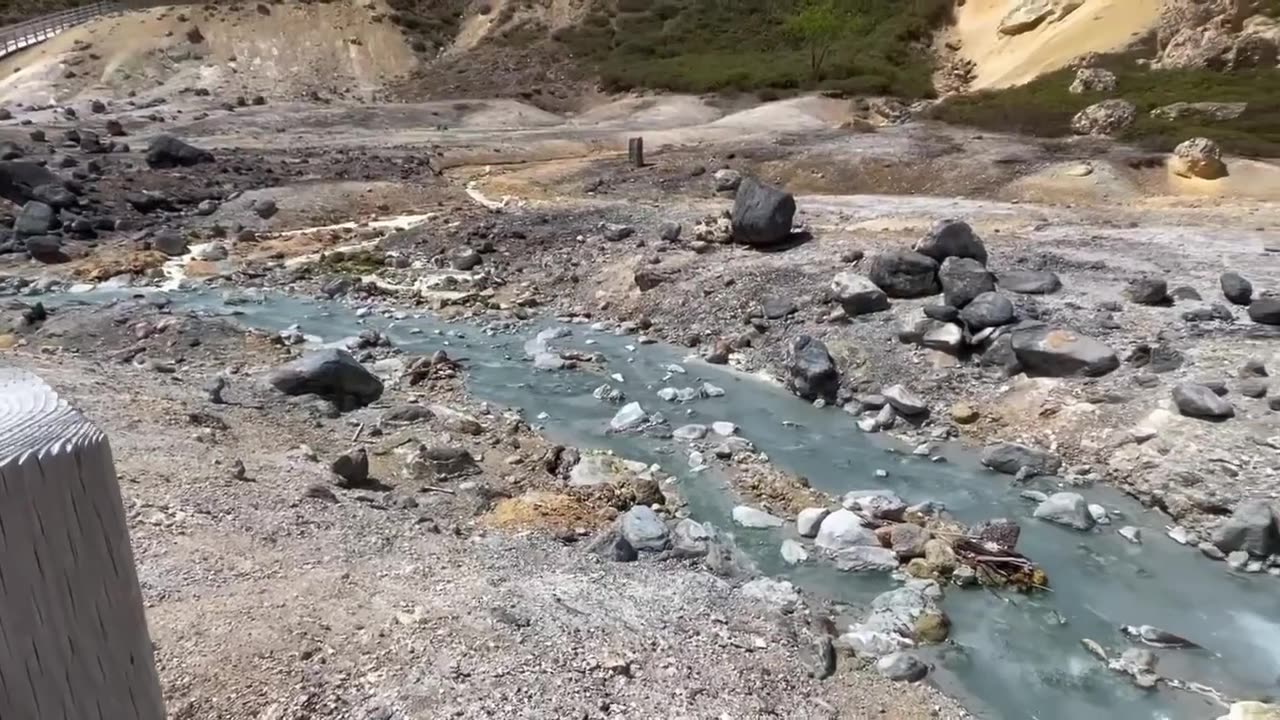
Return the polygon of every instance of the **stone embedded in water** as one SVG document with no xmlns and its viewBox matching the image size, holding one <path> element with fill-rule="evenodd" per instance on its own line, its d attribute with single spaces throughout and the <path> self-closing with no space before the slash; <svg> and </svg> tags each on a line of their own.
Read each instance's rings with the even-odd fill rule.
<svg viewBox="0 0 1280 720">
<path fill-rule="evenodd" d="M 1056 475 L 1061 468 L 1062 462 L 1058 456 L 1043 449 L 1011 442 L 998 442 L 984 447 L 981 458 L 981 464 L 1003 474 L 1016 475 L 1025 468 L 1029 468 L 1036 475 Z"/>
<path fill-rule="evenodd" d="M 890 572 L 898 568 L 899 562 L 896 554 L 891 550 L 877 546 L 863 545 L 856 545 L 834 552 L 833 558 L 838 570 L 846 572 Z"/>
<path fill-rule="evenodd" d="M 1182 383 L 1175 386 L 1172 391 L 1172 398 L 1177 408 L 1182 415 L 1192 417 L 1210 419 L 1221 419 L 1233 417 L 1235 413 L 1234 409 L 1230 402 L 1221 397 L 1205 385 L 1193 383 Z"/>
<path fill-rule="evenodd" d="M 836 552 L 858 546 L 880 547 L 874 532 L 864 526 L 860 517 L 848 510 L 841 509 L 829 514 L 821 522 L 814 544 L 821 549 Z"/>
<path fill-rule="evenodd" d="M 739 431 L 738 425 L 725 421 L 716 421 L 711 424 L 711 430 L 716 434 L 723 437 L 728 437 L 735 436 Z"/>
<path fill-rule="evenodd" d="M 700 558 L 708 554 L 711 543 L 714 539 L 714 534 L 703 525 L 690 519 L 683 519 L 676 524 L 672 532 L 671 555 L 678 558 Z"/>
<path fill-rule="evenodd" d="M 831 512 L 825 508 L 807 508 L 798 512 L 797 521 L 797 531 L 800 536 L 806 538 L 813 538 L 817 536 L 822 523 Z"/>
<path fill-rule="evenodd" d="M 1107 374 L 1119 367 L 1120 361 L 1113 350 L 1097 340 L 1064 327 L 1044 326 L 1017 328 L 1011 334 L 1013 352 L 1019 364 L 1028 374 L 1052 377 L 1086 376 L 1095 377 Z"/>
<path fill-rule="evenodd" d="M 780 553 L 784 561 L 790 565 L 797 565 L 807 561 L 809 555 L 807 549 L 799 542 L 793 539 L 784 540 L 780 548 Z"/>
<path fill-rule="evenodd" d="M 637 550 L 655 552 L 665 550 L 670 540 L 670 534 L 666 525 L 649 506 L 638 505 L 633 507 L 621 516 L 619 523 L 619 529 L 624 538 Z"/>
<path fill-rule="evenodd" d="M 1034 517 L 1078 530 L 1086 531 L 1092 529 L 1096 523 L 1089 511 L 1088 506 L 1084 498 L 1076 493 L 1060 492 L 1052 495 L 1037 507 L 1034 513 Z"/>
<path fill-rule="evenodd" d="M 1108 512 L 1103 506 L 1096 504 L 1089 504 L 1088 509 L 1090 514 L 1098 525 L 1108 525 L 1112 523 Z"/>
<path fill-rule="evenodd" d="M 744 505 L 740 505 L 733 508 L 732 515 L 734 522 L 743 527 L 757 529 L 780 527 L 784 524 L 784 520 L 765 511 Z"/>
<path fill-rule="evenodd" d="M 927 676 L 929 669 L 928 665 L 909 653 L 903 652 L 896 652 L 879 659 L 876 664 L 877 670 L 888 679 L 898 682 L 918 682 Z"/>
<path fill-rule="evenodd" d="M 726 396 L 726 391 L 720 387 L 708 382 L 704 382 L 700 389 L 701 395 L 706 398 L 716 398 Z"/>
<path fill-rule="evenodd" d="M 799 335 L 792 341 L 787 366 L 789 374 L 789 387 L 797 395 L 807 400 L 814 400 L 821 398 L 831 401 L 835 399 L 839 387 L 840 379 L 839 369 L 824 343 L 807 335 Z"/>
<path fill-rule="evenodd" d="M 648 419 L 648 415 L 638 402 L 632 402 L 621 408 L 610 421 L 610 429 L 615 432 L 625 432 L 639 429 Z"/>
<path fill-rule="evenodd" d="M 706 437 L 708 429 L 705 425 L 697 424 L 689 424 L 677 428 L 672 432 L 675 439 L 686 441 L 693 441 L 700 440 Z"/>
<path fill-rule="evenodd" d="M 849 510 L 857 510 L 872 518 L 895 521 L 901 521 L 908 504 L 893 492 L 888 490 L 876 490 L 870 491 L 860 490 L 847 492 L 842 498 L 842 506 Z M 884 470 L 877 470 L 875 474 L 879 477 L 887 476 Z"/>
</svg>

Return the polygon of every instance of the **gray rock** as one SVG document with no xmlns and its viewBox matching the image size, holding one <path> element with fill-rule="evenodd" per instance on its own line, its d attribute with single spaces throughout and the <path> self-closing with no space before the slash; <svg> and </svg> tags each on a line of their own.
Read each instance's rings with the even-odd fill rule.
<svg viewBox="0 0 1280 720">
<path fill-rule="evenodd" d="M 301 358 L 285 365 L 271 373 L 269 381 L 272 386 L 288 395 L 316 394 L 329 399 L 343 411 L 366 405 L 378 399 L 383 391 L 383 383 L 345 350 L 328 349 L 308 353 Z"/>
<path fill-rule="evenodd" d="M 1164 279 L 1148 277 L 1131 279 L 1126 289 L 1125 294 L 1132 302 L 1143 305 L 1158 305 L 1167 303 L 1169 299 L 1167 283 Z"/>
<path fill-rule="evenodd" d="M 1189 286 L 1183 285 L 1171 289 L 1169 294 L 1171 299 L 1176 302 L 1193 301 L 1197 302 L 1204 299 L 1197 290 Z"/>
<path fill-rule="evenodd" d="M 461 247 L 456 250 L 450 258 L 450 263 L 453 268 L 460 271 L 469 271 L 481 265 L 483 261 L 481 254 L 473 248 L 469 247 Z"/>
<path fill-rule="evenodd" d="M 203 163 L 213 162 L 213 155 L 208 151 L 194 147 L 170 135 L 163 134 L 157 136 L 150 141 L 146 154 L 146 162 L 153 168 L 165 168 L 188 167 Z"/>
<path fill-rule="evenodd" d="M 410 478 L 417 481 L 432 482 L 455 479 L 479 474 L 481 471 L 474 458 L 465 448 L 457 447 L 419 445 L 407 459 L 405 474 Z"/>
<path fill-rule="evenodd" d="M 60 226 L 57 217 L 58 213 L 53 207 L 37 200 L 31 200 L 24 205 L 19 212 L 14 222 L 13 228 L 15 237 L 21 238 L 45 235 Z"/>
<path fill-rule="evenodd" d="M 1232 569 L 1239 570 L 1244 570 L 1248 564 L 1250 559 L 1249 553 L 1243 550 L 1239 550 L 1227 554 L 1225 559 L 1227 563 Z"/>
<path fill-rule="evenodd" d="M 890 251 L 877 255 L 871 262 L 869 273 L 870 280 L 883 290 L 891 298 L 914 298 L 938 294 L 941 290 L 937 275 L 939 268 L 938 262 L 929 257 L 915 252 L 899 251 Z"/>
<path fill-rule="evenodd" d="M 879 546 L 859 545 L 845 548 L 834 553 L 833 558 L 838 570 L 845 572 L 892 572 L 899 567 L 898 557 L 893 551 Z"/>
<path fill-rule="evenodd" d="M 952 354 L 958 354 L 964 345 L 964 331 L 957 325 L 950 323 L 941 323 L 925 332 L 920 341 L 921 345 L 926 348 Z"/>
<path fill-rule="evenodd" d="M 880 547 L 874 532 L 865 527 L 861 518 L 849 510 L 841 509 L 829 514 L 821 522 L 815 541 L 817 547 L 832 552 L 837 552 L 853 547 L 863 546 Z"/>
<path fill-rule="evenodd" d="M 932 258 L 940 263 L 951 257 L 972 259 L 984 265 L 987 261 L 987 252 L 982 241 L 966 222 L 949 219 L 937 221 L 926 236 L 917 242 L 914 248 L 916 252 Z"/>
<path fill-rule="evenodd" d="M 698 558 L 707 556 L 715 535 L 703 525 L 690 519 L 682 519 L 676 525 L 672 533 L 671 553 L 674 557 L 683 558 Z"/>
<path fill-rule="evenodd" d="M 960 310 L 959 317 L 973 332 L 987 328 L 1005 326 L 1015 320 L 1015 312 L 1013 304 L 1007 297 L 995 292 L 986 292 L 976 297 Z"/>
<path fill-rule="evenodd" d="M 780 548 L 780 553 L 784 561 L 789 565 L 796 565 L 801 564 L 808 560 L 809 554 L 807 550 L 803 544 L 793 539 L 784 540 Z"/>
<path fill-rule="evenodd" d="M 1181 414 L 1190 417 L 1210 419 L 1219 419 L 1234 417 L 1234 409 L 1230 402 L 1221 397 L 1204 385 L 1193 383 L 1182 383 L 1175 386 L 1172 390 L 1173 401 Z"/>
<path fill-rule="evenodd" d="M 1280 553 L 1280 521 L 1277 517 L 1277 509 L 1272 503 L 1258 498 L 1241 502 L 1229 517 L 1212 533 L 1211 542 L 1224 553 L 1244 551 L 1258 558 Z"/>
<path fill-rule="evenodd" d="M 63 249 L 63 242 L 62 237 L 43 235 L 27 237 L 23 242 L 23 246 L 32 259 L 42 263 L 53 264 L 67 262 L 71 259 Z"/>
<path fill-rule="evenodd" d="M 189 247 L 187 237 L 177 230 L 165 228 L 157 232 L 150 240 L 152 246 L 157 250 L 171 257 L 176 257 L 184 255 L 188 252 Z"/>
<path fill-rule="evenodd" d="M 981 457 L 981 464 L 998 472 L 1011 475 L 1016 475 L 1025 468 L 1030 470 L 1036 475 L 1056 475 L 1062 467 L 1062 461 L 1058 456 L 1043 449 L 1011 442 L 998 442 L 984 447 Z"/>
<path fill-rule="evenodd" d="M 896 682 L 917 682 L 924 679 L 929 671 L 929 666 L 913 655 L 905 652 L 896 652 L 879 659 L 876 663 L 877 670 L 885 677 Z"/>
<path fill-rule="evenodd" d="M 599 538 L 592 542 L 588 549 L 607 560 L 615 562 L 632 562 L 638 560 L 638 552 L 622 534 L 617 528 L 611 528 L 603 533 Z"/>
<path fill-rule="evenodd" d="M 1207 557 L 1211 559 L 1220 561 L 1225 560 L 1226 556 L 1225 553 L 1210 542 L 1206 541 L 1198 544 L 1197 548 Z"/>
<path fill-rule="evenodd" d="M 796 524 L 797 524 L 797 532 L 801 537 L 808 538 L 813 538 L 817 536 L 822 523 L 831 512 L 825 508 L 806 508 L 798 513 Z"/>
<path fill-rule="evenodd" d="M 784 297 L 772 296 L 773 295 L 764 297 L 761 303 L 761 312 L 765 318 L 775 320 L 783 319 L 795 313 L 798 309 L 794 301 Z"/>
<path fill-rule="evenodd" d="M 682 227 L 680 223 L 672 221 L 663 222 L 659 229 L 659 238 L 665 242 L 675 242 L 679 240 L 682 233 Z"/>
<path fill-rule="evenodd" d="M 780 527 L 784 524 L 784 520 L 760 509 L 742 505 L 733 508 L 732 517 L 735 523 L 745 528 L 760 529 Z"/>
<path fill-rule="evenodd" d="M 77 204 L 76 195 L 62 185 L 51 184 L 36 187 L 32 194 L 34 199 L 58 209 L 71 207 Z"/>
<path fill-rule="evenodd" d="M 737 241 L 753 246 L 764 247 L 775 245 L 787 239 L 790 235 L 796 208 L 794 197 L 790 194 L 761 183 L 754 178 L 744 178 L 738 187 L 732 215 L 733 234 Z"/>
<path fill-rule="evenodd" d="M 1223 295 L 1227 300 L 1236 305 L 1247 306 L 1251 304 L 1253 297 L 1253 286 L 1249 281 L 1237 273 L 1228 271 L 1220 276 L 1220 284 Z"/>
<path fill-rule="evenodd" d="M 1060 492 L 1052 495 L 1044 502 L 1039 505 L 1034 512 L 1034 517 L 1078 530 L 1086 531 L 1092 529 L 1096 523 L 1084 498 L 1076 493 Z"/>
<path fill-rule="evenodd" d="M 658 552 L 666 549 L 670 541 L 670 532 L 659 516 L 648 506 L 638 505 L 633 507 L 621 516 L 619 526 L 622 535 L 638 552 Z"/>
<path fill-rule="evenodd" d="M 1252 302 L 1248 309 L 1248 314 L 1251 320 L 1256 323 L 1270 325 L 1280 325 L 1280 298 L 1274 297 L 1263 297 Z"/>
<path fill-rule="evenodd" d="M 1238 390 L 1241 395 L 1249 398 L 1258 399 L 1266 397 L 1269 391 L 1269 384 L 1266 379 L 1254 377 L 1241 380 L 1238 385 Z"/>
<path fill-rule="evenodd" d="M 676 428 L 673 432 L 673 438 L 678 440 L 689 441 L 694 441 L 704 439 L 709 431 L 706 425 L 698 424 L 689 424 Z"/>
<path fill-rule="evenodd" d="M 887 295 L 867 277 L 851 272 L 841 272 L 836 275 L 831 284 L 832 296 L 851 317 L 890 309 L 890 303 Z"/>
<path fill-rule="evenodd" d="M 883 391 L 883 395 L 891 406 L 898 412 L 906 416 L 914 416 L 928 413 L 928 404 L 917 395 L 901 385 L 893 385 Z"/>
<path fill-rule="evenodd" d="M 923 314 L 930 319 L 945 323 L 951 323 L 958 319 L 958 308 L 948 305 L 927 305 L 922 310 Z"/>
<path fill-rule="evenodd" d="M 1114 371 L 1121 363 L 1113 350 L 1097 340 L 1062 326 L 1033 326 L 1016 328 L 1011 334 L 1011 346 L 1018 363 L 1028 374 L 1051 377 L 1063 377 L 1076 376 L 1097 377 Z"/>
<path fill-rule="evenodd" d="M 729 192 L 736 191 L 739 187 L 742 181 L 742 176 L 738 171 L 731 169 L 722 169 L 715 172 L 713 175 L 715 190 L 718 192 Z"/>
<path fill-rule="evenodd" d="M 981 295 L 995 290 L 994 277 L 980 261 L 969 258 L 949 257 L 944 260 L 938 272 L 938 278 L 942 288 L 947 305 L 957 308 L 962 308 Z"/>
<path fill-rule="evenodd" d="M 800 602 L 800 594 L 789 581 L 780 581 L 769 578 L 758 578 L 744 584 L 741 589 L 742 594 L 746 597 L 754 599 L 786 611 L 792 611 Z"/>
<path fill-rule="evenodd" d="M 903 561 L 925 556 L 925 544 L 932 538 L 930 532 L 921 526 L 910 523 L 902 523 L 891 526 L 890 539 L 890 549 Z"/>
<path fill-rule="evenodd" d="M 36 188 L 49 185 L 63 185 L 63 179 L 45 167 L 30 162 L 12 161 L 10 162 L 0 162 L 0 197 L 17 205 L 21 205 L 36 198 L 33 194 Z"/>
<path fill-rule="evenodd" d="M 823 399 L 830 402 L 834 400 L 839 389 L 840 377 L 839 371 L 825 344 L 818 340 L 806 335 L 799 335 L 792 341 L 787 366 L 789 376 L 788 385 L 795 394 L 807 400 Z"/>
<path fill-rule="evenodd" d="M 1117 530 L 1117 533 L 1123 537 L 1124 539 L 1132 544 L 1141 544 L 1142 540 L 1142 534 L 1140 529 L 1132 526 L 1125 526 Z"/>
<path fill-rule="evenodd" d="M 331 465 L 332 472 L 342 481 L 337 484 L 344 487 L 364 487 L 369 481 L 369 463 L 366 450 L 362 447 L 353 449 L 335 459 Z"/>
<path fill-rule="evenodd" d="M 639 429 L 647 422 L 648 416 L 639 402 L 632 402 L 622 407 L 610 421 L 610 429 L 615 432 L 625 432 Z"/>
</svg>

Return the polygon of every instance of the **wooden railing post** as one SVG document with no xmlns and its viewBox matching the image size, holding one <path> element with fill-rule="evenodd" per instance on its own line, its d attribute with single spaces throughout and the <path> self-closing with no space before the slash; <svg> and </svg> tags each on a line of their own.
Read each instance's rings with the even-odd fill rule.
<svg viewBox="0 0 1280 720">
<path fill-rule="evenodd" d="M 0 718 L 30 720 L 164 720 L 165 714 L 113 460 L 106 436 L 60 398 L 36 376 L 24 370 L 0 367 L 0 689 Z"/>
</svg>

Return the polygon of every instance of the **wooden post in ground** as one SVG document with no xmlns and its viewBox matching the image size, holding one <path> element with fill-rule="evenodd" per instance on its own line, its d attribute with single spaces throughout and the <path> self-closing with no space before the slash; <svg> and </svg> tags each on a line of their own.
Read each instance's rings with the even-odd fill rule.
<svg viewBox="0 0 1280 720">
<path fill-rule="evenodd" d="M 635 137 L 629 139 L 628 155 L 630 164 L 634 167 L 638 168 L 644 166 L 644 150 L 642 137 Z"/>
<path fill-rule="evenodd" d="M 56 395 L 41 379 L 24 370 L 0 367 L 0 718 L 20 720 L 164 720 L 165 714 L 111 451 L 106 436 Z"/>
</svg>

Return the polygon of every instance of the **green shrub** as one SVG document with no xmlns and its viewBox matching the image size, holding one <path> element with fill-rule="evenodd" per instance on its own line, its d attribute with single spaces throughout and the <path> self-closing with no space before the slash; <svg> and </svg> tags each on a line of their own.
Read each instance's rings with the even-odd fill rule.
<svg viewBox="0 0 1280 720">
<path fill-rule="evenodd" d="M 1131 58 L 1116 57 L 1103 60 L 1103 64 L 1117 74 L 1118 86 L 1116 92 L 1073 94 L 1068 90 L 1075 73 L 1065 70 L 1047 74 L 1025 85 L 949 98 L 931 110 L 931 116 L 942 121 L 986 129 L 1049 137 L 1069 136 L 1071 118 L 1082 108 L 1111 96 L 1132 101 L 1138 109 L 1138 121 L 1120 139 L 1154 151 L 1167 151 L 1189 137 L 1204 136 L 1216 140 L 1229 152 L 1246 155 L 1280 157 L 1280 74 L 1273 70 L 1221 73 L 1205 70 L 1153 70 L 1136 65 Z M 1222 121 L 1188 118 L 1171 121 L 1152 118 L 1150 110 L 1178 102 L 1246 102 L 1248 109 L 1237 119 Z"/>
</svg>

